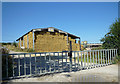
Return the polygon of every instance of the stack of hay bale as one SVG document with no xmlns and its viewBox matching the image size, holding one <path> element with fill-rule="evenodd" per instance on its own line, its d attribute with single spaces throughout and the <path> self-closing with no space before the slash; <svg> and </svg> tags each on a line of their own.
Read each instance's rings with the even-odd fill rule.
<svg viewBox="0 0 120 84">
<path fill-rule="evenodd" d="M 27 35 L 25 35 L 24 38 L 24 47 L 27 48 Z"/>
<path fill-rule="evenodd" d="M 29 48 L 32 49 L 33 49 L 33 33 L 31 32 L 28 33 L 29 44 Z M 35 35 L 35 34 L 34 33 L 34 35 Z"/>
</svg>

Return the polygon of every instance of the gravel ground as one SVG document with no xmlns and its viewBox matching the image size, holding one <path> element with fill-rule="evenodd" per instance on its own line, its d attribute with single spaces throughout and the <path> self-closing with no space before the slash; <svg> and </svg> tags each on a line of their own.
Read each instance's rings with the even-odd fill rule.
<svg viewBox="0 0 120 84">
<path fill-rule="evenodd" d="M 74 72 L 70 72 L 62 73 L 52 74 L 38 77 L 28 78 L 15 79 L 8 81 L 11 82 L 118 82 L 118 64 L 112 64 L 114 65 L 110 65 L 102 67 L 96 68 L 85 70 Z"/>
</svg>

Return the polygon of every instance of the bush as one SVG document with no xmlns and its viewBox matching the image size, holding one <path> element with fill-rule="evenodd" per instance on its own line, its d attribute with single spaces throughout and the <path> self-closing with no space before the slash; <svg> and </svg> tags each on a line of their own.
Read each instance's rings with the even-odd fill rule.
<svg viewBox="0 0 120 84">
<path fill-rule="evenodd" d="M 27 49 L 27 52 L 34 52 L 34 50 L 32 49 Z"/>
<path fill-rule="evenodd" d="M 115 64 L 120 62 L 120 56 L 117 55 L 116 57 L 113 57 L 113 62 L 111 63 Z"/>
<path fill-rule="evenodd" d="M 11 76 L 12 75 L 11 71 L 12 73 L 12 57 L 10 56 L 8 56 L 9 50 L 8 49 L 3 47 L 3 48 L 0 49 L 1 52 L 2 50 L 2 78 L 5 78 L 7 75 L 7 71 L 6 73 L 7 69 L 6 65 L 7 66 L 6 60 L 8 63 L 8 76 Z M 6 59 L 6 55 L 8 58 L 8 62 Z"/>
<path fill-rule="evenodd" d="M 7 43 L 2 43 L 2 45 L 9 45 L 13 44 L 9 42 Z"/>
<path fill-rule="evenodd" d="M 13 45 L 13 46 L 17 47 L 17 44 L 14 40 Z"/>
</svg>

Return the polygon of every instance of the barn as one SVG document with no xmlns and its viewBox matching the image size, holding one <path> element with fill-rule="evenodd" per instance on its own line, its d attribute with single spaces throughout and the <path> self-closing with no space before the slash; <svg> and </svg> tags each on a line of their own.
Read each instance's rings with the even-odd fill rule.
<svg viewBox="0 0 120 84">
<path fill-rule="evenodd" d="M 25 48 L 32 49 L 36 52 L 58 52 L 65 51 L 69 51 L 70 49 L 72 46 L 72 51 L 79 51 L 81 49 L 80 38 L 80 37 L 74 35 L 67 32 L 65 32 L 56 28 L 52 27 L 47 27 L 49 28 L 41 28 L 33 29 L 28 32 L 17 39 L 16 41 L 20 41 L 18 43 L 20 48 L 24 48 L 25 50 Z M 69 46 L 71 45 L 71 47 Z"/>
</svg>

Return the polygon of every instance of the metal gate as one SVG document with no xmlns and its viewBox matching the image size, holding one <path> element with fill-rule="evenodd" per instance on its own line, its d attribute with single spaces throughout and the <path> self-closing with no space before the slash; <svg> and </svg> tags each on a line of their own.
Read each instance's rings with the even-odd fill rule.
<svg viewBox="0 0 120 84">
<path fill-rule="evenodd" d="M 94 50 L 76 51 L 72 51 L 72 57 L 69 57 L 68 54 L 69 53 L 68 51 L 62 52 L 47 52 L 33 53 L 29 53 L 9 54 L 5 54 L 3 55 L 5 59 L 3 59 L 4 63 L 3 65 L 4 70 L 2 76 L 3 74 L 3 79 L 7 79 L 16 78 L 24 77 L 37 76 L 45 74 L 61 72 L 65 72 L 76 71 L 80 70 L 93 68 L 105 66 L 112 64 L 113 61 L 115 56 L 117 55 L 117 49 L 103 49 L 99 50 Z"/>
</svg>

